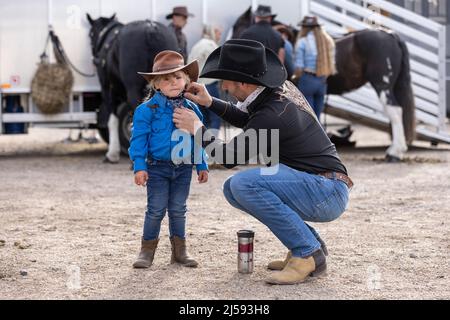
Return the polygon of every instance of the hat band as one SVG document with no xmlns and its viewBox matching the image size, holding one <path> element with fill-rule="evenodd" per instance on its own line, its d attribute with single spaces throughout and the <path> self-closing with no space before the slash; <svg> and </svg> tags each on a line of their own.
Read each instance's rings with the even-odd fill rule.
<svg viewBox="0 0 450 320">
<path fill-rule="evenodd" d="M 166 67 L 161 67 L 154 70 L 153 72 L 161 72 L 174 69 L 177 68 L 185 66 L 182 64 L 177 64 L 179 65 L 174 65 Z"/>
<path fill-rule="evenodd" d="M 256 78 L 260 77 L 266 73 L 267 72 L 267 68 L 265 68 L 262 72 L 255 74 L 251 75 Z"/>
</svg>

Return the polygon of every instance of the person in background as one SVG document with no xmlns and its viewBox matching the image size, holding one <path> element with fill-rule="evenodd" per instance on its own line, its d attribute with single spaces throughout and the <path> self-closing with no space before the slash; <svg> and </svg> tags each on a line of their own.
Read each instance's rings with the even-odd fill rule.
<svg viewBox="0 0 450 320">
<path fill-rule="evenodd" d="M 214 50 L 218 48 L 218 44 L 221 38 L 222 32 L 222 28 L 211 25 L 205 25 L 203 28 L 203 33 L 202 37 L 192 48 L 188 58 L 188 63 L 197 60 L 201 71 L 208 57 Z M 204 116 L 205 124 L 208 129 L 212 129 L 219 130 L 221 125 L 221 118 L 209 109 L 201 106 L 199 106 Z M 218 79 L 199 79 L 199 83 L 204 84 L 210 95 L 219 99 Z"/>
<path fill-rule="evenodd" d="M 273 29 L 271 24 L 276 15 L 277 14 L 272 14 L 270 6 L 259 5 L 254 13 L 255 19 L 255 24 L 251 26 L 243 32 L 240 36 L 241 39 L 245 39 L 254 40 L 262 43 L 265 47 L 270 49 L 274 51 L 278 56 L 280 60 L 284 63 L 285 57 L 284 41 L 280 34 Z"/>
<path fill-rule="evenodd" d="M 295 68 L 294 65 L 294 49 L 293 44 L 290 39 L 294 39 L 293 33 L 289 27 L 285 25 L 278 21 L 273 21 L 273 28 L 280 33 L 284 41 L 285 57 L 284 63 L 288 76 L 288 80 L 292 77 Z"/>
<path fill-rule="evenodd" d="M 179 48 L 179 53 L 181 53 L 186 62 L 187 58 L 187 42 L 186 35 L 181 31 L 187 23 L 188 17 L 194 17 L 194 15 L 188 12 L 187 6 L 177 6 L 179 7 L 174 7 L 172 12 L 166 16 L 166 19 L 171 19 L 172 21 L 169 26 L 174 32 L 176 36 L 178 42 Z"/>
<path fill-rule="evenodd" d="M 294 82 L 298 81 L 298 87 L 310 104 L 319 120 L 324 107 L 324 99 L 327 89 L 326 78 L 336 72 L 334 57 L 335 45 L 333 39 L 328 34 L 320 25 L 316 16 L 305 16 L 299 25 L 302 27 L 299 36 L 295 49 L 295 68 L 294 75 L 290 78 Z"/>
</svg>

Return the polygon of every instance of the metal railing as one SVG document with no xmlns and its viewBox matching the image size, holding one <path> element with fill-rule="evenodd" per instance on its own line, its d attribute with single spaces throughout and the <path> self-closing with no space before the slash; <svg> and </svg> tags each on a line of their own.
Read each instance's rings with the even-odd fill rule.
<svg viewBox="0 0 450 320">
<path fill-rule="evenodd" d="M 338 33 L 343 34 L 353 30 L 384 27 L 397 32 L 406 43 L 410 53 L 410 59 L 412 83 L 416 106 L 416 116 L 420 125 L 416 131 L 423 137 L 427 137 L 431 140 L 437 139 L 450 143 L 450 136 L 446 131 L 446 30 L 445 26 L 384 0 L 368 0 L 360 1 L 338 0 L 310 0 L 309 5 L 310 13 L 318 16 L 330 33 Z M 360 116 L 370 118 L 376 122 L 388 124 L 388 120 L 384 113 L 383 108 L 374 90 L 369 84 L 356 91 L 342 96 L 330 96 L 328 102 L 329 106 L 347 110 Z"/>
</svg>

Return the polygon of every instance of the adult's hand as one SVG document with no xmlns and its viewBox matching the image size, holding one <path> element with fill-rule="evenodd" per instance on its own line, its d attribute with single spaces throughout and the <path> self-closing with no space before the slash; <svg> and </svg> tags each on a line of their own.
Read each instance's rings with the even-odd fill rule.
<svg viewBox="0 0 450 320">
<path fill-rule="evenodd" d="M 194 102 L 199 105 L 206 107 L 210 107 L 212 103 L 212 98 L 208 92 L 205 86 L 205 85 L 194 82 L 193 82 L 188 85 L 188 86 L 184 95 L 185 97 L 186 98 Z"/>
<path fill-rule="evenodd" d="M 173 115 L 173 121 L 176 127 L 193 135 L 199 128 L 203 126 L 203 124 L 195 113 L 195 112 L 189 109 L 185 108 L 176 108 Z"/>
</svg>

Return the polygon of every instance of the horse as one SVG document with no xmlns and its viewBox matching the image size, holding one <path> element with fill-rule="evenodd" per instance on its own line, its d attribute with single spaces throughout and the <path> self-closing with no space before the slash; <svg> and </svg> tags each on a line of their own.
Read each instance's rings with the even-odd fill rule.
<svg viewBox="0 0 450 320">
<path fill-rule="evenodd" d="M 335 40 L 336 46 L 336 65 L 337 73 L 327 78 L 327 94 L 341 94 L 353 91 L 368 83 L 374 88 L 383 106 L 385 113 L 390 121 L 392 141 L 386 152 L 386 162 L 400 162 L 408 148 L 408 144 L 412 143 L 415 137 L 415 106 L 410 73 L 409 54 L 406 44 L 396 33 L 380 29 L 367 29 L 349 33 Z M 233 37 L 238 38 L 240 33 L 252 23 L 251 7 L 238 18 L 233 26 Z"/>
<path fill-rule="evenodd" d="M 87 13 L 87 19 L 90 25 L 90 37 L 93 59 L 97 72 L 101 88 L 102 103 L 98 116 L 98 124 L 102 138 L 109 142 L 108 149 L 104 159 L 105 163 L 118 163 L 121 151 L 126 154 L 129 146 L 131 115 L 132 111 L 142 102 L 147 84 L 146 80 L 138 75 L 138 71 L 152 71 L 154 57 L 163 50 L 179 50 L 175 34 L 166 26 L 158 22 L 148 20 L 132 22 L 124 25 L 118 21 L 115 14 L 110 17 L 101 17 L 95 20 Z"/>
<path fill-rule="evenodd" d="M 411 82 L 409 58 L 409 53 L 405 42 L 395 33 L 379 29 L 367 29 L 350 33 L 341 38 L 336 40 L 336 60 L 337 74 L 330 76 L 327 80 L 328 87 L 327 94 L 341 94 L 355 90 L 369 82 L 374 88 L 383 106 L 391 125 L 392 142 L 386 152 L 386 161 L 391 162 L 396 162 L 402 159 L 404 154 L 415 137 L 415 105 Z"/>
</svg>

